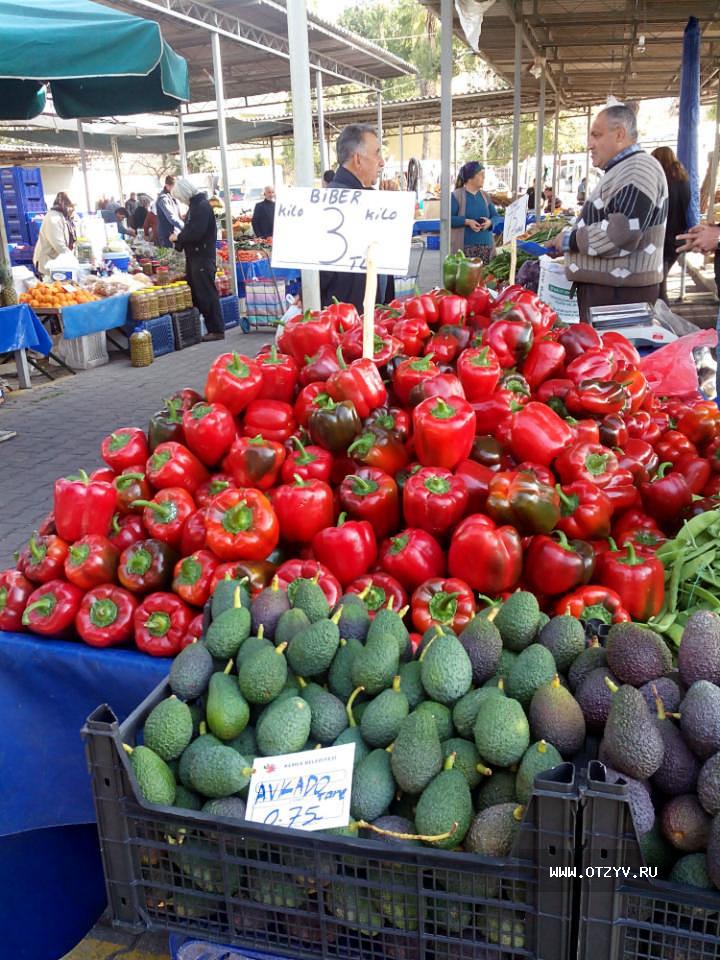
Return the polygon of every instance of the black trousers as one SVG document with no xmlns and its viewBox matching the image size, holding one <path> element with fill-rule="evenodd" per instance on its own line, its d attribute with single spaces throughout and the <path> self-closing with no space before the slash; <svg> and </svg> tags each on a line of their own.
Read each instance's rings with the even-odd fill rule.
<svg viewBox="0 0 720 960">
<path fill-rule="evenodd" d="M 188 281 L 191 288 L 193 303 L 203 315 L 208 332 L 213 333 L 224 333 L 224 323 L 219 299 L 215 285 L 216 264 L 214 250 L 211 256 L 206 255 L 186 253 Z"/>
<path fill-rule="evenodd" d="M 590 307 L 643 302 L 655 303 L 659 296 L 660 284 L 646 286 L 630 287 L 618 287 L 595 284 L 580 283 L 576 284 L 576 291 L 580 320 L 588 323 L 588 312 Z"/>
</svg>

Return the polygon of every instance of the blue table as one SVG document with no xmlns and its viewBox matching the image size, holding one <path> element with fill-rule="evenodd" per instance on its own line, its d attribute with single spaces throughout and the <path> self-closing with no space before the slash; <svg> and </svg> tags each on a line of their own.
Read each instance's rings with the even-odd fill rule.
<svg viewBox="0 0 720 960">
<path fill-rule="evenodd" d="M 91 302 L 63 307 L 61 311 L 63 330 L 63 335 L 67 340 L 120 327 L 126 324 L 128 317 L 130 294 L 119 294 L 114 296 Z"/>
<path fill-rule="evenodd" d="M 414 221 L 412 235 L 415 236 L 425 233 L 440 233 L 440 219 L 419 219 Z"/>
<path fill-rule="evenodd" d="M 31 386 L 26 349 L 35 350 L 47 356 L 51 352 L 52 340 L 33 310 L 26 303 L 0 308 L 0 354 L 14 352 L 20 388 L 27 389 Z"/>
<path fill-rule="evenodd" d="M 0 928 L 3 932 L 3 955 L 18 960 L 58 960 L 78 942 L 102 913 L 106 900 L 90 782 L 79 732 L 90 712 L 103 702 L 111 705 L 119 718 L 125 718 L 168 673 L 170 660 L 151 658 L 132 650 L 118 649 L 99 650 L 80 644 L 0 632 L 0 723 L 3 733 L 0 751 L 0 813 L 0 888 L 4 891 L 0 907 Z"/>
</svg>

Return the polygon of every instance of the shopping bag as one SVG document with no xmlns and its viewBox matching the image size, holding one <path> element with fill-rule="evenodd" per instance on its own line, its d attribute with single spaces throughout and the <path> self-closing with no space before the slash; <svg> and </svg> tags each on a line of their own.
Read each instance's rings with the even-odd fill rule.
<svg viewBox="0 0 720 960">
<path fill-rule="evenodd" d="M 652 391 L 659 396 L 689 396 L 698 394 L 699 385 L 697 368 L 693 350 L 702 347 L 715 348 L 718 340 L 717 333 L 715 329 L 705 329 L 682 337 L 662 347 L 650 354 L 641 361 L 640 368 L 645 376 Z"/>
</svg>

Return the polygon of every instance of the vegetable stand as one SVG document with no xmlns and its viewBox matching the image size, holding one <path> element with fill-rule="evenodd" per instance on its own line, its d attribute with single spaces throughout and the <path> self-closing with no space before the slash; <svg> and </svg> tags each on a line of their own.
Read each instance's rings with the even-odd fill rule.
<svg viewBox="0 0 720 960">
<path fill-rule="evenodd" d="M 26 352 L 29 349 L 38 351 L 46 355 L 51 355 L 52 341 L 33 310 L 24 304 L 0 308 L 0 354 L 14 352 L 20 387 L 28 389 L 31 385 L 28 364 L 46 373 Z"/>
</svg>

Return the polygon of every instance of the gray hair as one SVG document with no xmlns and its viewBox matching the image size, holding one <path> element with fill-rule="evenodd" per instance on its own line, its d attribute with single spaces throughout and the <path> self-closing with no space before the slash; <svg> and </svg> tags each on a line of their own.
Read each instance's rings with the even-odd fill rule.
<svg viewBox="0 0 720 960">
<path fill-rule="evenodd" d="M 371 124 L 360 123 L 347 125 L 341 132 L 336 143 L 337 158 L 340 165 L 344 165 L 352 156 L 362 148 L 364 139 L 367 134 L 378 136 L 375 129 Z"/>
<path fill-rule="evenodd" d="M 629 139 L 634 142 L 638 137 L 637 118 L 636 111 L 631 106 L 623 104 L 614 104 L 601 111 L 601 115 L 606 115 L 609 127 L 613 129 L 620 127 L 624 128 Z"/>
<path fill-rule="evenodd" d="M 188 205 L 190 201 L 199 191 L 197 187 L 188 179 L 182 177 L 177 179 L 172 191 L 173 195 L 180 201 L 186 205 Z"/>
</svg>

